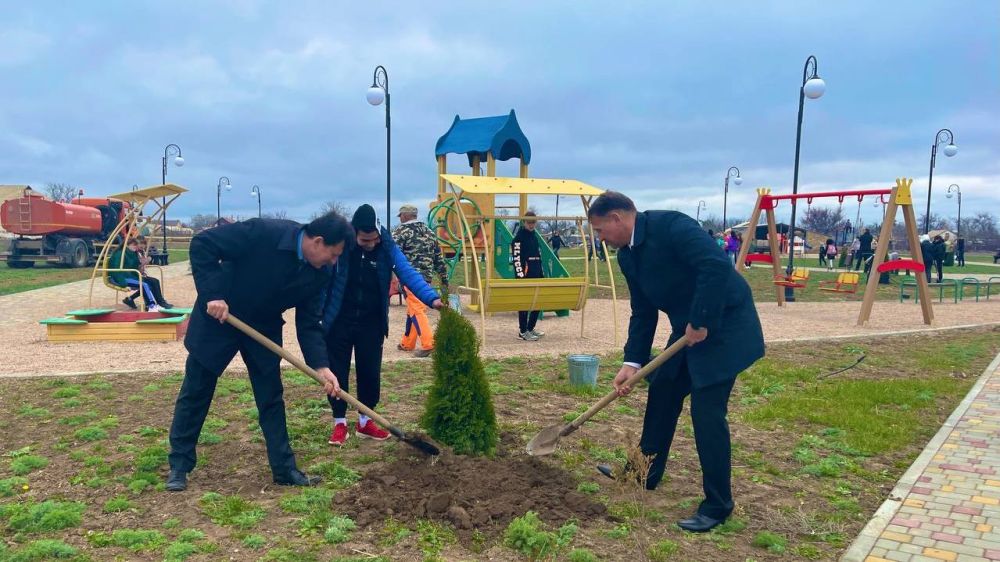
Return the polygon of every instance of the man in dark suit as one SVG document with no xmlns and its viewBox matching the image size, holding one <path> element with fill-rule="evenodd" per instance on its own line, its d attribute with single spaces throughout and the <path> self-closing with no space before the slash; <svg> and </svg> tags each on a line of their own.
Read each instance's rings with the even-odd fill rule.
<svg viewBox="0 0 1000 562">
<path fill-rule="evenodd" d="M 319 478 L 307 476 L 297 469 L 287 432 L 279 357 L 225 322 L 230 312 L 278 344 L 282 342 L 283 311 L 295 307 L 296 332 L 306 362 L 326 380 L 325 391 L 332 396 L 340 391 L 336 376 L 331 372 L 321 323 L 321 296 L 331 277 L 331 267 L 354 239 L 354 231 L 344 217 L 330 212 L 304 226 L 289 220 L 255 219 L 212 228 L 193 237 L 190 247 L 190 262 L 198 295 L 184 340 L 188 353 L 184 380 L 178 395 L 170 435 L 169 473 L 166 488 L 172 492 L 186 489 L 187 475 L 196 465 L 195 447 L 219 378 L 238 351 L 248 368 L 274 482 L 283 485 L 315 485 Z"/>
<path fill-rule="evenodd" d="M 729 397 L 737 375 L 765 354 L 762 330 L 749 287 L 723 252 L 692 218 L 676 211 L 637 211 L 632 201 L 621 193 L 606 191 L 591 204 L 588 217 L 595 232 L 607 244 L 619 248 L 618 261 L 629 287 L 632 311 L 622 367 L 612 383 L 621 396 L 632 390 L 624 382 L 649 360 L 660 310 L 668 315 L 672 330 L 669 344 L 686 334 L 689 345 L 650 376 L 649 392 L 640 446 L 644 454 L 651 457 L 645 488 L 654 490 L 662 478 L 676 426 L 686 395 L 691 394 L 691 414 L 702 473 L 705 497 L 694 516 L 677 523 L 685 530 L 703 533 L 722 523 L 732 513 L 730 432 L 726 419 Z"/>
</svg>

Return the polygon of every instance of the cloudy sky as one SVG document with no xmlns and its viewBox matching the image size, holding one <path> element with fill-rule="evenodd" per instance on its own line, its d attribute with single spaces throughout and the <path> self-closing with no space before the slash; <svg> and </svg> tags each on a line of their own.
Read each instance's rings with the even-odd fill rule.
<svg viewBox="0 0 1000 562">
<path fill-rule="evenodd" d="M 963 215 L 982 210 L 1000 212 L 1000 6 L 996 0 L 775 1 L 545 2 L 285 2 L 248 0 L 53 2 L 4 1 L 0 29 L 0 184 L 64 182 L 79 185 L 95 196 L 158 183 L 164 145 L 180 144 L 186 164 L 168 171 L 168 180 L 191 190 L 171 209 L 174 217 L 215 212 L 217 178 L 228 175 L 235 189 L 222 195 L 223 214 L 256 214 L 251 185 L 260 185 L 265 211 L 279 209 L 304 219 L 323 201 L 338 200 L 351 207 L 369 201 L 385 213 L 385 134 L 383 109 L 367 105 L 364 96 L 377 63 L 389 68 L 393 126 L 393 208 L 406 201 L 424 206 L 436 193 L 434 145 L 456 114 L 466 117 L 504 114 L 513 108 L 532 145 L 532 176 L 573 178 L 630 194 L 644 208 L 674 208 L 694 214 L 698 199 L 707 201 L 707 213 L 721 215 L 723 178 L 729 166 L 738 165 L 746 182 L 731 189 L 729 215 L 748 216 L 754 186 L 791 190 L 798 91 L 806 56 L 817 56 L 827 95 L 806 103 L 799 191 L 890 185 L 897 176 L 913 177 L 919 210 L 925 204 L 930 147 L 939 128 L 954 130 L 959 155 L 937 161 L 932 202 L 935 212 L 955 216 L 955 203 L 943 195 L 951 182 L 963 187 Z M 499 174 L 516 175 L 516 164 L 500 163 Z M 866 203 L 861 213 L 874 220 L 877 211 Z M 451 171 L 460 168 L 461 157 L 451 157 Z M 853 218 L 857 202 L 844 206 Z"/>
</svg>

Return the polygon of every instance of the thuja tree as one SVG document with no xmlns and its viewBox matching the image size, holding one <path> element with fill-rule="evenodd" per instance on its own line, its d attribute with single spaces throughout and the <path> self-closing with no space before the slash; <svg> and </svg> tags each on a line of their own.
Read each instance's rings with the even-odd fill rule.
<svg viewBox="0 0 1000 562">
<path fill-rule="evenodd" d="M 430 392 L 422 419 L 422 425 L 434 439 L 449 446 L 458 454 L 477 454 L 492 455 L 495 451 L 497 440 L 497 425 L 489 387 L 479 355 L 479 345 L 474 327 L 458 313 L 448 308 L 443 308 L 435 336 L 435 349 L 433 357 L 434 382 Z"/>
</svg>

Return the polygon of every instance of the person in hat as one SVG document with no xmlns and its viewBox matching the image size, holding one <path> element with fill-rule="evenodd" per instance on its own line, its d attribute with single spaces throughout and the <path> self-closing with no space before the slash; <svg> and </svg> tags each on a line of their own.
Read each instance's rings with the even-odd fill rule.
<svg viewBox="0 0 1000 562">
<path fill-rule="evenodd" d="M 535 211 L 527 211 L 521 226 L 515 235 L 511 244 L 511 257 L 516 278 L 523 279 L 544 278 L 540 248 L 535 231 L 537 224 Z M 520 338 L 526 341 L 538 341 L 545 333 L 535 329 L 540 314 L 540 310 L 518 311 L 519 329 L 518 333 Z"/>
<path fill-rule="evenodd" d="M 398 216 L 401 222 L 393 231 L 392 236 L 396 244 L 407 260 L 420 274 L 429 285 L 435 275 L 439 278 L 442 293 L 448 293 L 448 271 L 436 235 L 428 226 L 417 218 L 418 208 L 412 205 L 404 205 L 400 207 Z M 403 351 L 414 351 L 419 337 L 421 348 L 413 353 L 418 357 L 428 357 L 434 348 L 434 335 L 426 314 L 426 306 L 413 292 L 403 287 L 407 305 L 407 316 L 404 334 L 397 348 Z"/>
<path fill-rule="evenodd" d="M 440 309 L 443 301 L 410 264 L 395 243 L 388 230 L 378 224 L 374 208 L 364 203 L 354 213 L 351 223 L 356 232 L 356 244 L 338 264 L 324 296 L 322 324 L 326 333 L 326 344 L 331 367 L 342 389 L 349 392 L 349 376 L 352 352 L 354 356 L 358 400 L 374 410 L 380 399 L 380 376 L 384 341 L 388 335 L 389 287 L 393 273 L 408 290 L 413 292 L 425 305 Z M 329 399 L 335 424 L 328 441 L 331 445 L 342 446 L 349 437 L 346 415 L 347 403 L 331 395 Z M 355 430 L 357 436 L 381 441 L 387 439 L 390 434 L 368 417 L 360 414 Z"/>
</svg>

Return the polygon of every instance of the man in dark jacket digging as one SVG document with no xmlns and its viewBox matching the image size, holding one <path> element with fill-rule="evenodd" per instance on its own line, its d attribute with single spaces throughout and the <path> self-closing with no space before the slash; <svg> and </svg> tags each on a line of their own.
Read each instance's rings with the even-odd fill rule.
<svg viewBox="0 0 1000 562">
<path fill-rule="evenodd" d="M 279 345 L 282 341 L 283 311 L 294 307 L 297 337 L 306 362 L 326 380 L 325 390 L 330 396 L 339 392 L 339 384 L 329 366 L 321 325 L 321 295 L 330 278 L 330 268 L 353 241 L 353 231 L 347 220 L 335 213 L 326 214 L 304 226 L 289 220 L 253 219 L 206 230 L 191 239 L 190 259 L 197 295 L 184 343 L 189 353 L 170 431 L 169 473 L 166 485 L 168 491 L 183 491 L 187 485 L 187 474 L 196 467 L 196 445 L 219 378 L 238 351 L 247 366 L 275 484 L 305 486 L 317 484 L 320 478 L 307 476 L 297 469 L 287 431 L 279 357 L 224 321 L 231 313 Z"/>
<path fill-rule="evenodd" d="M 662 478 L 676 426 L 686 395 L 691 394 L 691 415 L 703 479 L 704 498 L 694 516 L 677 523 L 682 529 L 703 533 L 722 523 L 732 513 L 730 434 L 726 418 L 729 397 L 737 375 L 765 354 L 762 330 L 749 287 L 720 248 L 691 217 L 675 211 L 637 211 L 632 201 L 621 193 L 606 191 L 591 204 L 588 217 L 595 232 L 609 245 L 619 248 L 618 261 L 630 290 L 632 312 L 624 354 L 624 364 L 612 383 L 621 396 L 632 390 L 624 382 L 649 360 L 660 311 L 667 313 L 671 327 L 670 344 L 686 334 L 689 346 L 670 359 L 651 376 L 640 449 L 651 459 L 645 487 L 654 490 Z"/>
<path fill-rule="evenodd" d="M 440 310 L 442 302 L 437 294 L 405 258 L 386 229 L 378 226 L 374 209 L 366 204 L 358 208 L 351 221 L 356 233 L 356 245 L 338 265 L 324 296 L 322 325 L 326 331 L 326 344 L 332 370 L 339 381 L 340 388 L 348 390 L 352 351 L 355 361 L 358 400 L 374 410 L 380 397 L 380 379 L 383 345 L 388 333 L 389 286 L 394 272 L 402 285 L 427 305 Z M 334 416 L 334 429 L 328 441 L 331 445 L 342 446 L 349 436 L 346 417 L 347 402 L 330 396 L 329 400 Z M 380 440 L 386 440 L 390 434 L 366 416 L 360 415 L 355 431 L 359 437 Z"/>
</svg>

